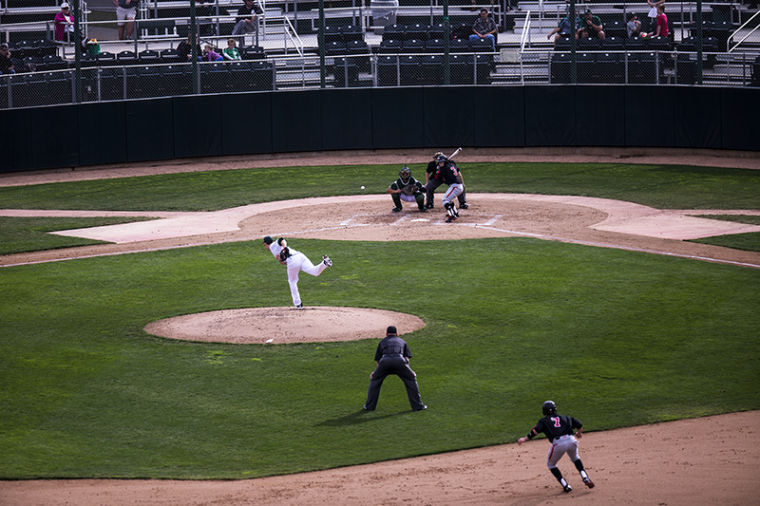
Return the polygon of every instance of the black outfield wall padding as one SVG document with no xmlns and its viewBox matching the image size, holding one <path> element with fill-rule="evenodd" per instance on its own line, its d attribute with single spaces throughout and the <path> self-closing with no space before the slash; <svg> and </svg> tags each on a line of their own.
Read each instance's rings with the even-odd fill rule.
<svg viewBox="0 0 760 506">
<path fill-rule="evenodd" d="M 479 99 L 475 94 L 461 92 L 459 88 L 441 87 L 424 88 L 422 98 L 424 107 L 422 119 L 424 127 L 424 142 L 426 146 L 475 146 L 474 136 L 478 113 L 475 105 Z M 486 103 L 482 106 L 481 111 L 487 109 Z"/>
<path fill-rule="evenodd" d="M 225 155 L 265 154 L 273 152 L 273 143 L 271 119 L 272 115 L 271 93 L 251 93 L 249 94 L 236 94 L 222 95 L 220 105 L 222 116 L 221 128 L 222 132 L 222 150 Z"/>
<path fill-rule="evenodd" d="M 425 141 L 424 98 L 424 90 L 420 88 L 375 88 L 367 90 L 367 101 L 371 106 L 372 114 L 371 121 L 368 125 L 372 130 L 372 145 L 367 148 L 374 149 L 381 149 L 380 146 L 391 148 L 403 148 L 426 147 Z"/>
<path fill-rule="evenodd" d="M 275 93 L 271 94 L 271 118 L 273 145 L 273 152 L 317 151 L 322 149 L 321 115 L 320 90 L 307 90 L 294 92 Z M 266 122 L 266 117 L 260 119 Z M 347 110 L 341 113 L 346 114 Z"/>
<path fill-rule="evenodd" d="M 722 119 L 721 94 L 721 88 L 693 87 L 672 89 L 668 95 L 674 106 L 674 116 L 673 120 L 674 132 L 674 147 L 721 149 L 722 145 L 721 138 Z"/>
<path fill-rule="evenodd" d="M 347 88 L 336 90 L 324 90 L 319 93 L 319 98 L 321 106 L 321 120 L 320 131 L 322 138 L 322 150 L 364 149 L 372 144 L 372 108 L 365 91 Z"/>
<path fill-rule="evenodd" d="M 121 102 L 109 102 L 7 110 L 0 110 L 0 172 L 7 172 L 179 158 L 327 150 L 428 148 L 434 150 L 455 147 L 537 147 L 560 146 L 664 147 L 760 150 L 756 126 L 760 113 L 760 89 L 654 86 L 538 86 L 474 87 L 357 88 L 223 94 Z"/>
<path fill-rule="evenodd" d="M 670 91 L 677 91 L 682 89 L 670 90 L 666 87 L 646 86 L 624 87 L 624 106 L 623 117 L 625 128 L 626 147 L 674 147 L 674 108 L 670 95 Z"/>
<path fill-rule="evenodd" d="M 572 146 L 576 145 L 575 119 L 576 111 L 575 103 L 576 87 L 568 86 L 549 86 L 545 87 L 524 87 L 524 106 L 525 146 Z"/>
<path fill-rule="evenodd" d="M 222 146 L 222 113 L 223 95 L 208 95 L 206 96 L 196 96 L 178 97 L 173 99 L 174 134 L 174 158 L 216 156 L 223 155 Z"/>
<path fill-rule="evenodd" d="M 175 147 L 174 100 L 161 100 L 159 101 L 133 101 L 125 102 L 125 122 L 124 129 L 127 159 L 130 162 L 158 160 L 168 160 L 175 157 Z"/>
<path fill-rule="evenodd" d="M 125 123 L 125 114 L 126 102 L 111 102 L 99 104 L 84 104 L 74 109 L 79 116 L 78 164 L 83 166 L 127 162 L 127 145 L 132 140 L 123 138 L 123 134 L 129 135 L 137 132 L 125 130 L 118 126 L 115 130 L 108 126 L 104 126 L 104 122 L 119 126 Z"/>
<path fill-rule="evenodd" d="M 624 88 L 602 86 L 604 87 L 577 87 L 575 98 L 575 146 L 625 146 L 625 97 Z"/>
</svg>

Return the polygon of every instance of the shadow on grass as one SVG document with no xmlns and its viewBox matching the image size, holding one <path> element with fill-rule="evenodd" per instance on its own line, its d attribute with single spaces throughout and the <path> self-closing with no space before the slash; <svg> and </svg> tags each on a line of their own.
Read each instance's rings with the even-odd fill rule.
<svg viewBox="0 0 760 506">
<path fill-rule="evenodd" d="M 346 415 L 331 419 L 327 419 L 314 425 L 317 426 L 330 426 L 334 427 L 354 425 L 357 424 L 377 421 L 413 412 L 411 410 L 407 410 L 390 414 L 377 416 L 372 412 L 370 412 L 360 409 L 355 412 Z"/>
</svg>

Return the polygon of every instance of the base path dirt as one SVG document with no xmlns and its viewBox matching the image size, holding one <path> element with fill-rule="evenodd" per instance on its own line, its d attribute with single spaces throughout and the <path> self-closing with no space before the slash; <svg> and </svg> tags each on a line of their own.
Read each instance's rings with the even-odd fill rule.
<svg viewBox="0 0 760 506">
<path fill-rule="evenodd" d="M 546 468 L 547 440 L 538 439 L 522 445 L 512 444 L 315 472 L 240 481 L 107 480 L 72 480 L 0 482 L 0 505 L 148 505 L 175 506 L 198 505 L 477 505 L 538 505 L 579 504 L 593 506 L 628 505 L 659 505 L 676 506 L 757 504 L 756 471 L 760 465 L 760 412 L 746 412 L 586 434 L 580 441 L 581 456 L 596 487 L 587 489 L 566 456 L 558 464 L 574 490 L 566 495 Z M 420 416 L 435 416 L 435 408 L 431 407 Z"/>
<path fill-rule="evenodd" d="M 746 412 L 586 434 L 581 441 L 581 456 L 597 486 L 592 490 L 585 488 L 567 458 L 559 465 L 575 490 L 565 495 L 544 465 L 549 444 L 543 438 L 520 446 L 514 444 L 301 474 L 237 481 L 112 480 L 41 480 L 0 482 L 0 505 L 174 505 L 433 504 L 437 505 L 490 504 L 532 505 L 565 504 L 603 505 L 618 504 L 672 505 L 757 504 L 755 476 L 760 460 L 760 412 Z M 699 214 L 728 214 L 732 211 L 663 211 L 625 202 L 565 196 L 470 194 L 471 206 L 455 224 L 445 224 L 440 209 L 425 214 L 409 208 L 398 214 L 390 213 L 391 201 L 387 195 L 364 195 L 260 204 L 210 213 L 134 213 L 160 218 L 154 221 L 64 232 L 68 235 L 98 238 L 111 244 L 2 256 L 0 266 L 250 240 L 266 255 L 259 239 L 264 235 L 285 235 L 296 243 L 299 237 L 347 240 L 423 240 L 521 236 L 689 258 L 759 268 L 760 254 L 688 242 L 684 239 L 757 231 L 758 227 L 695 217 Z M 288 308 L 253 308 L 193 315 L 151 324 L 150 331 L 166 337 L 216 341 L 222 334 L 240 342 L 272 338 L 271 345 L 311 333 L 332 318 L 347 321 L 345 313 L 359 308 L 307 308 L 303 312 Z M 195 160 L 19 174 L 0 174 L 0 186 L 248 167 L 372 163 L 407 163 L 429 159 L 430 151 L 415 150 L 404 152 L 353 152 Z M 459 158 L 460 164 L 479 161 L 611 162 L 703 165 L 760 169 L 760 158 L 754 154 L 663 150 L 590 150 L 465 150 Z M 373 338 L 388 324 L 387 315 L 369 310 L 358 318 L 373 322 L 364 330 Z M 277 323 L 277 335 L 254 335 L 244 330 L 262 319 Z M 405 333 L 425 324 L 413 315 L 391 315 L 393 319 L 407 318 L 399 330 Z M 6 215 L 56 215 L 54 211 L 2 211 Z M 107 215 L 106 211 L 75 213 L 59 215 Z M 435 405 L 418 415 L 435 417 Z M 593 420 L 584 420 L 587 430 L 594 430 Z M 736 213 L 760 214 L 759 210 Z"/>
</svg>

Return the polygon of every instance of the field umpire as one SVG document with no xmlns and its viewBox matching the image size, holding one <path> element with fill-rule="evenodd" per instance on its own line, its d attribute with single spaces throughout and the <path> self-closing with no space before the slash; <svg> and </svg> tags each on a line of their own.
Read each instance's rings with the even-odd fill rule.
<svg viewBox="0 0 760 506">
<path fill-rule="evenodd" d="M 371 380 L 369 387 L 367 400 L 362 408 L 367 411 L 375 410 L 383 381 L 390 374 L 394 374 L 400 377 L 404 382 L 411 407 L 413 411 L 419 411 L 428 408 L 422 403 L 415 372 L 409 366 L 410 351 L 406 342 L 397 335 L 397 330 L 395 326 L 388 326 L 385 338 L 381 340 L 377 347 L 375 355 L 376 368 L 370 375 Z"/>
</svg>

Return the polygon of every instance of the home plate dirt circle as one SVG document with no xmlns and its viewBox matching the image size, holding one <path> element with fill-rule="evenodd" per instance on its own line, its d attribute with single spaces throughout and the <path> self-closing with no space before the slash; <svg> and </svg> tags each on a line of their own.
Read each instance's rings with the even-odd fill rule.
<svg viewBox="0 0 760 506">
<path fill-rule="evenodd" d="M 174 339 L 207 342 L 243 344 L 273 344 L 346 341 L 384 337 L 388 326 L 395 325 L 401 335 L 412 332 L 425 326 L 425 322 L 417 316 L 398 312 L 365 308 L 314 306 L 299 310 L 291 307 L 271 307 L 224 310 L 184 315 L 156 321 L 147 325 L 144 331 L 156 336 Z"/>
</svg>

